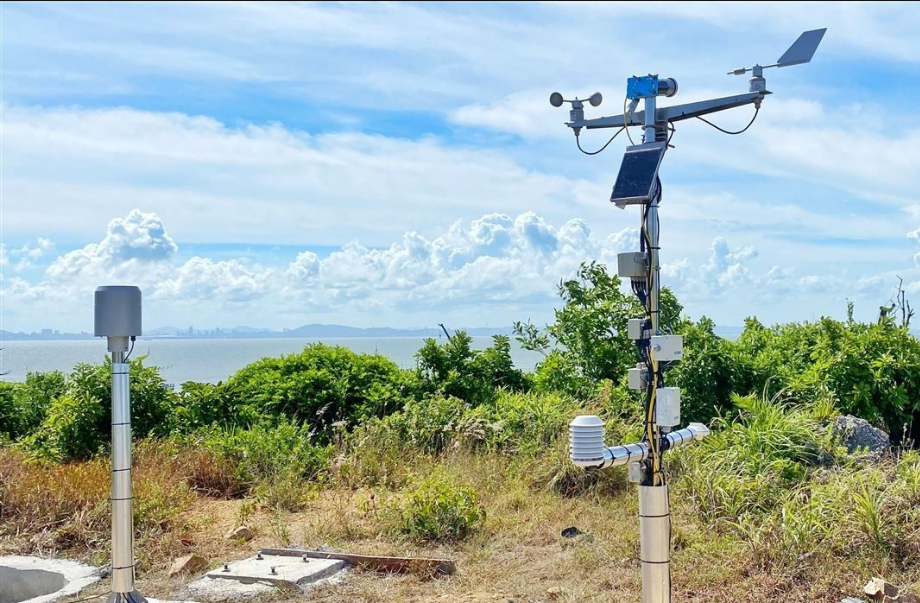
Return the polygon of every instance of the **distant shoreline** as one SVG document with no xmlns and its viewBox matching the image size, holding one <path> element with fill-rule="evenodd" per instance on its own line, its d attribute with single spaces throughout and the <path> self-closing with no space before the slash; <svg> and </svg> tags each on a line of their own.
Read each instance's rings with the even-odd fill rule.
<svg viewBox="0 0 920 603">
<path fill-rule="evenodd" d="M 345 327 L 337 325 L 309 325 L 297 329 L 285 331 L 228 330 L 220 332 L 206 332 L 187 334 L 181 332 L 167 333 L 157 333 L 166 329 L 156 329 L 148 335 L 139 336 L 138 341 L 168 340 L 170 341 L 231 340 L 309 339 L 323 340 L 328 339 L 406 339 L 429 338 L 440 339 L 445 337 L 441 329 L 414 329 L 366 328 Z M 29 333 L 13 333 L 0 330 L 0 348 L 3 342 L 24 341 L 32 342 L 75 341 L 84 341 L 96 339 L 94 335 L 87 333 L 53 333 L 49 334 Z M 512 327 L 491 328 L 485 327 L 449 329 L 453 333 L 461 330 L 474 337 L 490 337 L 494 335 L 514 336 Z M 744 327 L 716 327 L 714 330 L 717 335 L 729 339 L 737 339 Z"/>
<path fill-rule="evenodd" d="M 270 339 L 305 338 L 309 339 L 392 338 L 436 338 L 444 336 L 443 330 L 437 328 L 397 329 L 386 327 L 359 328 L 340 325 L 329 325 L 313 324 L 287 330 L 277 331 L 240 327 L 189 332 L 185 330 L 168 327 L 153 329 L 140 338 L 143 340 L 160 339 L 181 340 Z M 94 339 L 93 334 L 84 332 L 78 333 L 38 332 L 31 333 L 0 331 L 0 341 L 81 341 Z M 448 329 L 452 333 L 462 330 L 472 336 L 513 335 L 512 326 L 494 328 L 480 327 Z"/>
</svg>

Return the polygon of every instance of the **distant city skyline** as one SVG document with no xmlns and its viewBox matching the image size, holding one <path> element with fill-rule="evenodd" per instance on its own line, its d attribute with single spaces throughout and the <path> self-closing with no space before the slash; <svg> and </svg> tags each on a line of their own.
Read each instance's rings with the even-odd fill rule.
<svg viewBox="0 0 920 603">
<path fill-rule="evenodd" d="M 93 289 L 102 284 L 135 284 L 143 289 L 146 326 L 255 324 L 270 329 L 313 323 L 402 328 L 439 324 L 509 325 L 515 320 L 552 321 L 560 279 L 572 276 L 581 262 L 596 260 L 615 266 L 616 253 L 637 247 L 637 210 L 618 210 L 607 201 L 627 137 L 621 136 L 596 158 L 581 155 L 564 123 L 568 115 L 547 103 L 551 91 L 584 97 L 599 89 L 607 100 L 588 115 L 619 114 L 627 76 L 651 72 L 678 79 L 679 93 L 665 105 L 745 92 L 748 79 L 724 74 L 730 69 L 776 59 L 804 29 L 829 28 L 812 64 L 765 73 L 770 91 L 755 124 L 742 136 L 724 136 L 696 119 L 680 123 L 662 169 L 662 276 L 694 319 L 707 314 L 719 325 L 738 326 L 749 315 L 770 323 L 844 316 L 850 298 L 860 319 L 872 320 L 903 277 L 909 297 L 920 291 L 920 104 L 920 48 L 918 3 L 640 3 L 416 4 L 251 3 L 87 4 L 3 2 L 2 11 L 0 238 L 0 330 L 91 332 Z M 728 129 L 748 123 L 751 108 L 740 108 L 711 118 Z M 654 22 L 651 44 L 618 34 Z M 588 151 L 602 146 L 607 134 L 586 130 L 580 140 Z"/>
</svg>

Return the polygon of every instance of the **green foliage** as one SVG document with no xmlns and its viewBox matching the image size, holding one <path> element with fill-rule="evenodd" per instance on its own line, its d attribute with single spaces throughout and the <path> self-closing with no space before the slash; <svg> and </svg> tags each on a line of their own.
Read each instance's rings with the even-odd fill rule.
<svg viewBox="0 0 920 603">
<path fill-rule="evenodd" d="M 52 398 L 59 391 L 60 379 L 51 373 L 47 378 L 33 378 L 31 400 L 41 400 L 43 396 L 51 399 L 39 426 L 21 443 L 38 458 L 57 461 L 88 458 L 105 448 L 110 440 L 111 426 L 111 385 L 110 364 L 108 360 L 102 365 L 78 364 L 64 383 L 64 393 Z M 165 434 L 175 394 L 165 388 L 157 367 L 143 367 L 143 357 L 130 362 L 130 391 L 132 410 L 132 433 L 135 438 Z"/>
<path fill-rule="evenodd" d="M 151 435 L 165 435 L 168 430 L 168 420 L 175 398 L 175 393 L 166 388 L 166 384 L 157 367 L 144 365 L 145 356 L 130 361 L 130 391 L 132 422 L 132 432 L 135 438 Z M 99 433 L 107 440 L 109 435 L 111 404 L 111 363 L 108 357 L 103 364 L 97 365 L 82 363 L 77 365 L 67 379 L 67 394 L 75 398 L 87 401 L 96 400 L 105 410 L 102 428 Z"/>
<path fill-rule="evenodd" d="M 105 426 L 109 425 L 110 407 L 108 411 L 97 399 L 64 395 L 52 401 L 47 416 L 38 430 L 24 440 L 23 444 L 35 457 L 45 461 L 62 462 L 77 459 L 88 459 L 104 448 L 108 439 L 104 434 Z"/>
<path fill-rule="evenodd" d="M 473 405 L 491 401 L 499 389 L 520 391 L 526 388 L 527 383 L 523 372 L 513 366 L 510 354 L 510 341 L 508 337 L 499 335 L 493 336 L 493 345 L 483 351 L 472 349 L 472 339 L 465 331 L 458 331 L 444 345 L 439 345 L 436 340 L 428 338 L 416 355 L 424 388 L 427 392 L 456 397 Z"/>
<path fill-rule="evenodd" d="M 830 452 L 831 446 L 827 435 L 819 427 L 819 417 L 826 417 L 826 408 L 786 407 L 776 400 L 750 396 L 734 399 L 739 411 L 732 421 L 729 416 L 715 420 L 712 434 L 695 446 L 698 450 L 686 453 L 690 460 L 680 473 L 697 511 L 709 523 L 744 521 L 747 517 L 772 510 L 787 490 L 802 481 L 809 473 L 822 450 Z"/>
<path fill-rule="evenodd" d="M 27 373 L 25 381 L 20 383 L 0 382 L 0 433 L 14 441 L 33 432 L 42 422 L 52 401 L 65 393 L 65 375 L 59 371 L 49 371 L 44 373 L 34 372 Z"/>
<path fill-rule="evenodd" d="M 249 492 L 254 494 L 274 508 L 293 511 L 301 507 L 304 500 L 304 486 L 307 482 L 316 481 L 324 476 L 333 452 L 332 446 L 319 446 L 311 443 L 311 433 L 307 427 L 293 422 L 282 421 L 272 425 L 255 425 L 248 429 L 233 428 L 226 430 L 213 426 L 194 434 L 184 443 L 188 446 L 198 446 L 212 453 L 219 464 L 235 468 L 236 480 Z"/>
<path fill-rule="evenodd" d="M 742 376 L 745 367 L 736 360 L 735 344 L 713 333 L 715 325 L 710 319 L 703 317 L 696 324 L 688 320 L 682 321 L 676 331 L 683 336 L 684 357 L 667 375 L 668 385 L 679 387 L 681 391 L 681 415 L 684 422 L 701 422 L 708 423 L 719 414 L 730 412 L 733 406 L 733 394 L 737 392 L 748 393 L 743 388 L 744 380 Z"/>
<path fill-rule="evenodd" d="M 419 541 L 440 542 L 449 542 L 462 540 L 480 527 L 486 518 L 486 512 L 480 504 L 478 494 L 471 488 L 457 484 L 454 480 L 436 473 L 425 478 L 414 488 L 405 493 L 398 501 L 390 504 L 385 514 L 391 530 Z"/>
<path fill-rule="evenodd" d="M 0 382 L 0 438 L 5 439 L 15 439 L 21 432 L 19 410 L 16 405 L 15 396 L 18 385 L 5 382 Z"/>
<path fill-rule="evenodd" d="M 262 419 L 257 409 L 246 403 L 238 387 L 222 383 L 215 384 L 187 382 L 183 384 L 171 417 L 172 431 L 188 433 L 207 426 L 216 425 L 226 429 L 236 426 L 247 427 L 253 425 Z"/>
<path fill-rule="evenodd" d="M 343 347 L 332 347 L 321 344 L 312 344 L 299 353 L 276 358 L 265 358 L 243 368 L 232 377 L 227 384 L 250 408 L 246 410 L 246 416 L 281 417 L 300 423 L 309 423 L 322 436 L 334 422 L 342 421 L 354 425 L 376 417 L 382 417 L 400 408 L 404 399 L 413 395 L 415 384 L 410 372 L 401 370 L 395 363 L 380 355 L 357 354 Z"/>
<path fill-rule="evenodd" d="M 905 434 L 916 439 L 920 432 L 920 342 L 904 328 L 890 324 L 871 324 L 837 321 L 827 317 L 812 323 L 794 323 L 767 328 L 754 319 L 746 321 L 745 328 L 736 345 L 738 363 L 742 366 L 742 382 L 738 387 L 753 391 L 761 390 L 769 386 L 786 389 L 788 397 L 803 400 L 829 399 L 842 412 L 862 417 L 885 428 L 896 441 Z"/>
<path fill-rule="evenodd" d="M 536 367 L 534 382 L 541 391 L 562 391 L 578 396 L 590 396 L 603 379 L 620 381 L 628 368 L 636 363 L 637 355 L 635 344 L 627 337 L 627 319 L 644 316 L 644 311 L 638 299 L 621 291 L 620 277 L 608 273 L 604 265 L 592 262 L 582 264 L 576 276 L 560 283 L 559 292 L 564 307 L 555 311 L 555 322 L 541 332 L 531 322 L 514 324 L 515 335 L 523 348 L 544 353 L 547 358 Z M 660 306 L 663 323 L 679 321 L 681 307 L 671 292 L 665 288 L 661 293 Z"/>
<path fill-rule="evenodd" d="M 564 307 L 555 311 L 555 323 L 548 326 L 545 332 L 541 332 L 529 323 L 514 323 L 515 332 L 521 345 L 526 349 L 547 352 L 550 340 L 556 349 L 564 349 L 565 353 L 552 355 L 537 367 L 536 381 L 562 387 L 563 391 L 580 394 L 590 391 L 593 384 L 603 379 L 619 379 L 627 366 L 635 363 L 636 354 L 634 344 L 627 338 L 626 325 L 629 317 L 641 315 L 638 300 L 620 291 L 620 277 L 608 273 L 604 265 L 592 262 L 583 264 L 574 278 L 562 281 L 558 288 Z M 560 370 L 565 377 L 561 384 L 558 375 L 546 375 Z"/>
<path fill-rule="evenodd" d="M 557 393 L 515 393 L 502 390 L 489 402 L 474 407 L 455 397 L 433 396 L 420 400 L 409 401 L 402 410 L 371 426 L 377 439 L 388 439 L 405 447 L 409 446 L 423 453 L 437 454 L 456 446 L 498 450 L 536 456 L 565 435 L 568 423 L 578 407 L 569 396 Z"/>
</svg>

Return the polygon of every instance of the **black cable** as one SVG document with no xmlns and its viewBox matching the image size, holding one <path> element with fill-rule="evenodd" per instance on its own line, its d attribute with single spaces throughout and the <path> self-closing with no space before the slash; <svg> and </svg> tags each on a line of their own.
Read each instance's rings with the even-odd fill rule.
<svg viewBox="0 0 920 603">
<path fill-rule="evenodd" d="M 726 134 L 732 135 L 736 135 L 744 133 L 753 124 L 757 117 L 759 113 L 759 107 L 755 109 L 755 112 L 750 122 L 742 129 L 738 131 L 730 131 L 726 130 L 707 120 L 700 116 L 696 118 L 718 130 Z"/>
<path fill-rule="evenodd" d="M 583 153 L 587 155 L 596 155 L 600 153 L 607 148 L 607 147 L 625 128 L 625 126 L 619 129 L 601 148 L 596 151 L 592 152 L 588 152 L 583 149 L 580 145 L 580 137 L 576 133 L 576 143 L 579 150 Z"/>
<path fill-rule="evenodd" d="M 128 362 L 129 359 L 134 350 L 136 338 L 135 336 L 131 336 L 131 346 L 126 356 L 124 357 L 123 362 Z"/>
</svg>

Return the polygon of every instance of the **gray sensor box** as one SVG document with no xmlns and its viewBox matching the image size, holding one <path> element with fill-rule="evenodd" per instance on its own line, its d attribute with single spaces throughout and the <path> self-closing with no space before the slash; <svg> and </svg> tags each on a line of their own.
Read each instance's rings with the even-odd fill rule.
<svg viewBox="0 0 920 603">
<path fill-rule="evenodd" d="M 101 286 L 95 290 L 95 327 L 94 332 L 96 337 L 128 337 L 142 335 L 142 314 L 141 291 L 137 286 Z"/>
<path fill-rule="evenodd" d="M 631 252 L 619 253 L 617 257 L 618 261 L 618 275 L 623 278 L 646 278 L 648 272 L 647 257 L 644 252 Z"/>
</svg>

